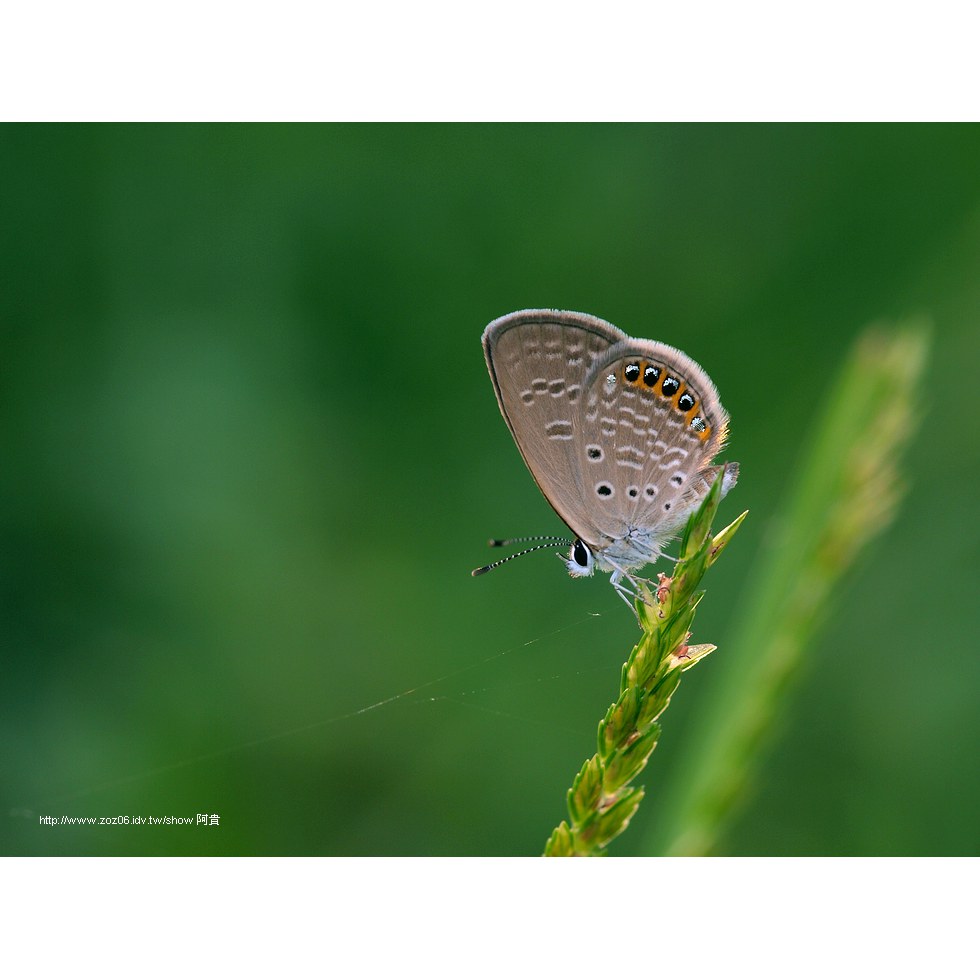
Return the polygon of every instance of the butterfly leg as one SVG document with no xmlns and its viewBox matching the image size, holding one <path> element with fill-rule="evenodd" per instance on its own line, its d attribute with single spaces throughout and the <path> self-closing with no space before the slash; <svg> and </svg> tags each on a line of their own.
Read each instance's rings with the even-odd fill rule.
<svg viewBox="0 0 980 980">
<path fill-rule="evenodd" d="M 622 580 L 624 576 L 635 588 L 639 589 L 637 580 L 622 569 L 616 568 L 610 577 L 610 583 L 632 612 L 637 619 L 638 624 L 642 627 L 642 623 L 636 609 L 635 600 L 641 598 L 646 601 L 639 591 L 633 591 L 625 586 Z"/>
<path fill-rule="evenodd" d="M 622 594 L 628 595 L 634 598 L 644 598 L 642 592 L 641 583 L 649 586 L 653 586 L 653 582 L 648 579 L 632 575 L 624 569 L 618 566 L 614 565 L 614 570 L 610 578 L 610 582 L 616 590 Z M 632 591 L 626 587 L 622 580 L 625 579 L 631 584 L 636 591 Z"/>
</svg>

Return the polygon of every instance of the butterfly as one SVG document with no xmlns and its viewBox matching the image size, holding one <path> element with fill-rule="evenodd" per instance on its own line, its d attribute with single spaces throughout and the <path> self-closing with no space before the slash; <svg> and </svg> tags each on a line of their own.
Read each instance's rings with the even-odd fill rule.
<svg viewBox="0 0 980 980">
<path fill-rule="evenodd" d="M 656 561 L 723 472 L 722 495 L 738 481 L 738 463 L 711 464 L 726 442 L 729 418 L 707 373 L 685 353 L 661 342 L 632 338 L 605 320 L 583 313 L 553 310 L 523 310 L 499 318 L 487 325 L 482 338 L 486 361 L 502 415 L 531 474 L 549 504 L 574 535 L 574 540 L 552 537 L 520 554 L 559 544 L 570 546 L 565 566 L 573 577 L 591 576 L 597 568 L 610 574 L 611 584 L 630 606 L 640 580 L 633 573 Z M 544 537 L 490 540 L 495 547 Z M 476 576 L 520 555 L 514 555 L 473 571 Z"/>
</svg>

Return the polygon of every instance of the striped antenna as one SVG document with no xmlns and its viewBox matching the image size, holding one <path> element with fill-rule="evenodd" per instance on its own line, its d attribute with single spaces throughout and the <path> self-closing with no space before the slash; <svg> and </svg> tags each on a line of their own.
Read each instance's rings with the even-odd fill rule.
<svg viewBox="0 0 980 980">
<path fill-rule="evenodd" d="M 543 543 L 516 553 L 492 563 L 473 570 L 470 574 L 475 577 L 486 573 L 512 560 L 540 550 L 558 545 L 570 546 L 571 542 L 567 539 L 549 538 Z M 538 540 L 545 536 L 537 536 L 533 538 L 499 540 L 491 539 L 490 543 L 492 547 L 505 545 L 519 540 Z"/>
<path fill-rule="evenodd" d="M 495 539 L 491 538 L 488 543 L 490 547 L 503 547 L 518 543 L 530 541 L 545 541 L 551 544 L 558 544 L 567 546 L 571 546 L 571 541 L 563 537 L 559 537 L 550 535 L 531 536 L 517 537 L 505 539 Z"/>
</svg>

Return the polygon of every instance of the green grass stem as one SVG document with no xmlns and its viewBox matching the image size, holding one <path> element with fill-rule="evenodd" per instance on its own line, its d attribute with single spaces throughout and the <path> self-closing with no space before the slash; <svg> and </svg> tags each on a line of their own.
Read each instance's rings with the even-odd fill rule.
<svg viewBox="0 0 980 980">
<path fill-rule="evenodd" d="M 568 820 L 560 823 L 546 843 L 545 856 L 596 856 L 604 854 L 608 843 L 625 830 L 643 797 L 643 789 L 632 785 L 655 749 L 660 732 L 659 718 L 668 705 L 684 673 L 716 648 L 710 644 L 688 645 L 695 609 L 704 593 L 698 589 L 703 575 L 727 546 L 746 514 L 713 537 L 709 531 L 720 501 L 723 476 L 720 472 L 704 502 L 689 520 L 680 545 L 680 558 L 670 579 L 661 574 L 658 587 L 652 592 L 643 587 L 644 596 L 635 603 L 642 634 L 621 670 L 620 694 L 598 725 L 596 753 L 584 763 L 567 794 Z"/>
<path fill-rule="evenodd" d="M 693 733 L 675 770 L 678 775 L 661 796 L 662 814 L 647 843 L 652 854 L 694 855 L 714 853 L 724 827 L 745 791 L 774 721 L 784 691 L 828 609 L 838 582 L 868 542 L 891 522 L 904 490 L 898 467 L 900 454 L 915 429 L 915 407 L 920 401 L 920 380 L 928 352 L 928 328 L 924 322 L 910 322 L 894 327 L 874 326 L 863 333 L 853 348 L 828 398 L 782 515 L 775 520 L 768 543 L 747 584 L 741 612 L 692 726 Z"/>
</svg>

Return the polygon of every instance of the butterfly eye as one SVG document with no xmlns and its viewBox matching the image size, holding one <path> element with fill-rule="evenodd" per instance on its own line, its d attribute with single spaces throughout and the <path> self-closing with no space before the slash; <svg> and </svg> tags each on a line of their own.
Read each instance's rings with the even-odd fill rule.
<svg viewBox="0 0 980 980">
<path fill-rule="evenodd" d="M 574 578 L 588 577 L 593 574 L 596 566 L 594 557 L 590 549 L 580 539 L 576 539 L 572 545 L 569 553 L 569 557 L 565 564 L 570 575 Z"/>
</svg>

